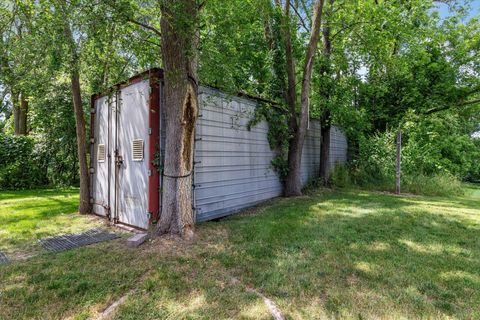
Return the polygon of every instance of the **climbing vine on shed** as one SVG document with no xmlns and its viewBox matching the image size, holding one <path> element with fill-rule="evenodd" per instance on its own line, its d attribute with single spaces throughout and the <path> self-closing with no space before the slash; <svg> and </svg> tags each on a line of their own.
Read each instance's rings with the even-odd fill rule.
<svg viewBox="0 0 480 320">
<path fill-rule="evenodd" d="M 276 156 L 272 159 L 271 164 L 274 169 L 278 174 L 281 180 L 284 181 L 288 173 L 288 162 L 287 162 L 289 143 L 291 136 L 288 126 L 288 115 L 286 110 L 281 107 L 268 102 L 260 101 L 255 109 L 255 113 L 247 126 L 249 130 L 257 124 L 264 120 L 268 123 L 269 127 L 267 137 L 269 142 L 270 148 L 276 152 Z"/>
</svg>

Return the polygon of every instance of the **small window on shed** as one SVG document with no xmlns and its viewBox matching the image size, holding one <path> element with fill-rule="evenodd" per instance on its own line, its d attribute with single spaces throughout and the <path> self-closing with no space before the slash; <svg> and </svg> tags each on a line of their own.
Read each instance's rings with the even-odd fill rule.
<svg viewBox="0 0 480 320">
<path fill-rule="evenodd" d="M 136 139 L 132 140 L 132 160 L 135 161 L 143 161 L 144 157 L 144 141 L 141 139 Z"/>
<path fill-rule="evenodd" d="M 98 145 L 97 156 L 98 162 L 105 162 L 106 155 L 105 152 L 105 144 L 100 144 Z"/>
</svg>

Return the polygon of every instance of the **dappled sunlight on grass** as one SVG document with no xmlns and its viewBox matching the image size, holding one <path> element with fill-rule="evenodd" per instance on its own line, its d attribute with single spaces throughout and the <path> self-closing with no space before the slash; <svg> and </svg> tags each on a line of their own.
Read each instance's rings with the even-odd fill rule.
<svg viewBox="0 0 480 320">
<path fill-rule="evenodd" d="M 290 200 L 288 207 L 282 202 L 274 204 L 259 215 L 249 217 L 250 221 L 234 218 L 225 220 L 222 224 L 231 230 L 230 240 L 233 244 L 234 251 L 217 256 L 226 267 L 235 266 L 236 272 L 254 285 L 262 288 L 270 295 L 282 301 L 283 307 L 293 314 L 305 314 L 301 310 L 311 308 L 307 302 L 314 300 L 323 301 L 321 313 L 331 316 L 358 317 L 384 317 L 394 315 L 398 317 L 480 317 L 479 310 L 464 308 L 464 304 L 472 306 L 480 304 L 480 284 L 471 282 L 466 284 L 466 289 L 443 281 L 439 275 L 454 269 L 462 270 L 476 276 L 480 275 L 480 244 L 478 239 L 480 218 L 479 201 L 465 202 L 459 207 L 454 206 L 458 198 L 401 197 L 392 195 L 351 190 L 343 192 L 314 194 L 307 198 Z M 369 296 L 373 299 L 358 299 L 358 296 Z M 477 293 L 471 295 L 465 295 L 470 290 Z"/>
<path fill-rule="evenodd" d="M 157 263 L 137 292 L 129 297 L 125 305 L 121 306 L 115 318 L 120 319 L 173 319 L 196 318 L 212 319 L 225 318 L 269 319 L 270 315 L 266 307 L 258 296 L 248 292 L 241 286 L 232 283 L 230 275 L 221 268 L 212 266 L 211 261 L 199 259 L 191 256 L 194 252 L 190 251 L 181 256 L 169 256 Z"/>
<path fill-rule="evenodd" d="M 404 196 L 352 190 L 333 192 L 328 190 L 293 199 L 279 199 L 266 206 L 216 222 L 198 224 L 196 242 L 190 243 L 167 237 L 158 238 L 136 250 L 124 248 L 118 241 L 75 250 L 58 255 L 44 255 L 17 265 L 0 266 L 0 282 L 6 289 L 0 299 L 0 318 L 42 318 L 46 314 L 54 318 L 89 318 L 133 290 L 113 318 L 120 319 L 165 319 L 192 318 L 213 319 L 236 318 L 267 319 L 272 318 L 261 298 L 240 285 L 232 283 L 232 277 L 263 294 L 275 302 L 287 318 L 300 319 L 340 318 L 364 319 L 457 318 L 480 319 L 480 216 L 480 198 L 463 197 L 439 198 Z M 58 214 L 59 222 L 64 215 Z"/>
<path fill-rule="evenodd" d="M 151 267 L 155 260 L 138 262 L 138 252 L 131 250 L 126 250 L 118 245 L 119 240 L 93 246 L 56 254 L 43 254 L 32 259 L 0 266 L 0 282 L 1 286 L 0 305 L 0 319 L 64 318 L 74 314 L 80 313 L 93 304 L 104 303 L 135 285 L 138 278 Z"/>
<path fill-rule="evenodd" d="M 99 221 L 91 216 L 81 216 L 76 213 L 78 206 L 78 189 L 40 189 L 14 192 L 0 192 L 0 249 L 4 250 L 23 249 L 27 246 L 35 245 L 38 239 L 63 233 L 70 233 L 83 231 L 100 225 Z"/>
<path fill-rule="evenodd" d="M 466 257 L 471 256 L 471 252 L 459 246 L 455 245 L 447 245 L 439 243 L 430 243 L 424 244 L 409 240 L 405 239 L 399 239 L 398 242 L 406 246 L 411 250 L 413 250 L 419 253 L 439 255 L 440 254 L 447 254 L 456 256 L 460 255 Z"/>
<path fill-rule="evenodd" d="M 445 281 L 466 282 L 474 283 L 475 284 L 480 285 L 480 275 L 478 274 L 474 274 L 460 270 L 456 271 L 443 272 L 440 274 L 440 278 Z"/>
<path fill-rule="evenodd" d="M 270 314 L 265 305 L 264 302 L 259 299 L 257 299 L 257 300 L 248 306 L 244 307 L 239 314 L 239 318 L 246 319 L 271 319 L 271 318 Z"/>
<path fill-rule="evenodd" d="M 359 250 L 359 249 L 379 252 L 391 250 L 391 245 L 388 243 L 380 241 L 374 241 L 374 242 L 367 244 L 352 243 L 350 246 L 351 249 Z"/>
<path fill-rule="evenodd" d="M 375 265 L 376 264 L 360 261 L 354 264 L 355 269 L 368 274 L 373 275 L 378 274 L 380 269 L 379 270 L 379 266 Z"/>
</svg>

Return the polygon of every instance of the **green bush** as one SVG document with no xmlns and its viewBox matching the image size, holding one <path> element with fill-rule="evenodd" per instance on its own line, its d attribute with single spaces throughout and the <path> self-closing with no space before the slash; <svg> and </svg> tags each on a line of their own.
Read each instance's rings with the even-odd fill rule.
<svg viewBox="0 0 480 320">
<path fill-rule="evenodd" d="M 332 171 L 329 178 L 329 184 L 336 187 L 343 188 L 351 186 L 351 181 L 350 174 L 348 168 L 345 164 L 337 163 Z"/>
<path fill-rule="evenodd" d="M 421 174 L 426 176 L 445 175 L 452 175 L 462 180 L 480 178 L 480 172 L 479 168 L 480 164 L 480 146 L 476 140 L 471 137 L 471 128 L 467 127 L 463 119 L 454 114 L 442 114 L 442 116 L 433 116 L 425 118 L 420 118 L 412 116 L 412 120 L 406 121 L 403 127 L 404 134 L 402 146 L 402 167 L 404 172 L 414 175 Z"/>
<path fill-rule="evenodd" d="M 462 193 L 462 187 L 460 178 L 465 178 L 467 172 L 474 172 L 476 150 L 472 147 L 473 143 L 462 135 L 442 137 L 429 131 L 432 137 L 428 138 L 417 133 L 425 129 L 419 128 L 412 128 L 412 130 L 404 134 L 402 148 L 402 163 L 401 192 L 436 196 L 447 195 L 458 195 Z M 396 132 L 388 131 L 384 133 L 378 133 L 368 137 L 360 137 L 359 142 L 359 149 L 357 155 L 347 168 L 339 166 L 332 172 L 331 180 L 333 185 L 340 186 L 347 186 L 351 184 L 365 189 L 395 192 L 396 137 Z"/>
<path fill-rule="evenodd" d="M 0 133 L 0 189 L 29 189 L 48 185 L 51 186 L 70 186 L 77 185 L 78 181 L 78 167 L 76 153 L 75 139 L 53 139 L 45 134 L 37 134 L 26 136 L 16 136 Z"/>
<path fill-rule="evenodd" d="M 376 189 L 389 189 L 392 177 L 395 175 L 395 155 L 396 149 L 395 142 L 395 133 L 389 131 L 383 134 L 378 133 L 370 137 L 359 137 L 358 154 L 350 163 L 350 178 L 352 183 L 362 187 Z"/>
<path fill-rule="evenodd" d="M 417 176 L 407 175 L 403 176 L 401 180 L 402 188 L 402 192 L 434 196 L 462 195 L 464 191 L 463 190 L 461 181 L 452 175 L 443 173 L 444 174 L 437 174 L 432 176 L 418 175 Z"/>
<path fill-rule="evenodd" d="M 27 136 L 13 136 L 0 134 L 0 189 L 23 189 L 46 185 L 48 182 L 47 175 L 47 171 L 43 161 L 41 152 L 36 147 L 35 138 Z"/>
</svg>

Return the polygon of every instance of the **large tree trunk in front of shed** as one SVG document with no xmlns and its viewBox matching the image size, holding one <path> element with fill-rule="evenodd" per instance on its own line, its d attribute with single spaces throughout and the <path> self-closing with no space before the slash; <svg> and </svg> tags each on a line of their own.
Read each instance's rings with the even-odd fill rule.
<svg viewBox="0 0 480 320">
<path fill-rule="evenodd" d="M 194 234 L 194 219 L 192 197 L 193 158 L 194 142 L 194 132 L 198 111 L 197 86 L 197 41 L 198 37 L 197 26 L 197 5 L 195 0 L 181 0 L 173 2 L 166 0 L 162 2 L 161 30 L 162 34 L 162 56 L 164 65 L 165 89 L 166 142 L 164 163 L 162 209 L 157 229 L 158 234 L 170 233 L 179 235 L 190 240 Z"/>
<path fill-rule="evenodd" d="M 293 136 L 289 144 L 288 161 L 288 166 L 289 170 L 286 178 L 285 187 L 285 196 L 296 196 L 301 195 L 301 163 L 303 146 L 307 131 L 309 112 L 309 100 L 311 79 L 314 59 L 319 39 L 319 34 L 324 0 L 317 0 L 314 5 L 311 32 L 304 63 L 303 70 L 300 104 L 300 114 L 298 123 L 292 119 L 296 119 L 295 110 L 290 106 L 290 115 L 291 117 L 290 126 Z M 285 8 L 285 15 L 289 16 L 289 1 L 286 1 Z M 287 60 L 293 55 L 289 53 L 287 48 Z M 290 29 L 286 28 L 287 35 L 289 38 Z M 289 88 L 291 84 L 291 77 L 289 77 Z"/>
<path fill-rule="evenodd" d="M 79 58 L 75 42 L 69 25 L 66 23 L 64 30 L 66 38 L 70 47 L 71 54 L 70 61 L 70 74 L 71 88 L 74 111 L 76 127 L 77 150 L 80 172 L 80 193 L 79 214 L 85 214 L 90 213 L 91 210 L 90 199 L 89 171 L 87 163 L 87 153 L 86 136 L 85 121 L 82 103 L 79 70 Z"/>
</svg>

